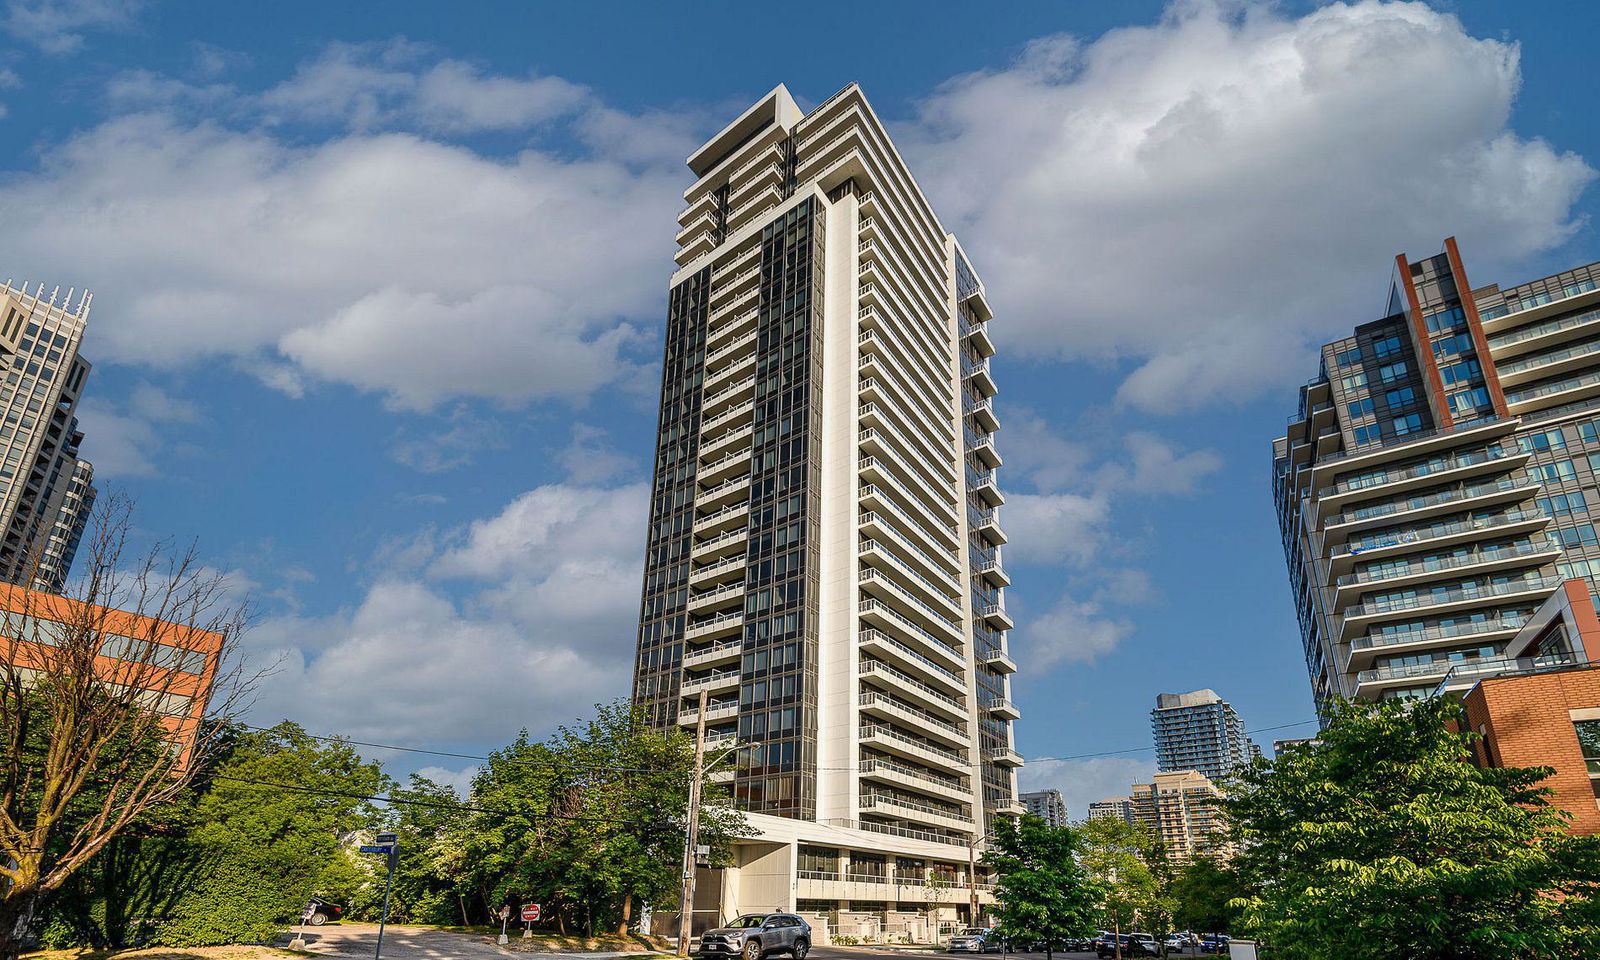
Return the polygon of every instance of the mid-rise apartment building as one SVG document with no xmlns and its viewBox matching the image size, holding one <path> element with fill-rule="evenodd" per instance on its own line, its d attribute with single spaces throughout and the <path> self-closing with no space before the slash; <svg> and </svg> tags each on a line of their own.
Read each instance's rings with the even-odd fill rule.
<svg viewBox="0 0 1600 960">
<path fill-rule="evenodd" d="M 1129 820 L 1146 827 L 1161 840 L 1169 857 L 1178 860 L 1188 859 L 1198 853 L 1227 854 L 1227 847 L 1223 835 L 1224 825 L 1217 804 L 1219 791 L 1209 779 L 1193 770 L 1155 773 L 1151 783 L 1132 784 L 1129 800 Z"/>
<path fill-rule="evenodd" d="M 75 411 L 90 365 L 78 354 L 92 297 L 85 291 L 73 304 L 74 291 L 45 293 L 43 284 L 30 292 L 26 283 L 13 288 L 9 281 L 0 285 L 0 360 L 6 364 L 5 381 L 0 387 L 0 564 L 0 580 L 57 592 L 65 581 L 95 499 L 92 466 L 78 455 L 82 437 Z"/>
<path fill-rule="evenodd" d="M 1512 638 L 1566 578 L 1600 579 L 1600 263 L 1510 286 L 1472 285 L 1453 237 L 1441 253 L 1419 260 L 1396 256 L 1385 315 L 1322 347 L 1319 372 L 1302 387 L 1285 435 L 1274 441 L 1273 488 L 1305 659 L 1316 699 L 1411 697 L 1465 689 L 1480 677 L 1529 666 Z M 1549 664 L 1584 661 L 1582 647 L 1546 646 L 1538 656 Z"/>
<path fill-rule="evenodd" d="M 781 908 L 887 914 L 914 908 L 956 917 L 944 880 L 967 886 L 968 854 L 997 814 L 1017 814 L 1013 706 L 1000 526 L 989 301 L 955 237 L 945 230 L 858 87 L 852 84 L 806 114 L 780 85 L 693 154 L 669 299 L 659 427 L 633 697 L 654 723 L 690 727 L 704 719 L 713 746 L 741 746 L 716 773 L 762 835 L 738 847 L 738 864 L 713 878 L 721 911 Z"/>
<path fill-rule="evenodd" d="M 1021 793 L 1019 799 L 1024 810 L 1027 814 L 1039 817 L 1052 827 L 1065 827 L 1069 822 L 1069 816 L 1062 795 L 1058 790 L 1048 789 Z"/>
<path fill-rule="evenodd" d="M 1105 798 L 1091 803 L 1088 808 L 1087 817 L 1091 819 L 1107 817 L 1121 820 L 1128 823 L 1135 823 L 1131 797 L 1119 797 Z"/>
<path fill-rule="evenodd" d="M 1212 780 L 1217 780 L 1260 755 L 1260 749 L 1246 734 L 1243 723 L 1233 706 L 1209 688 L 1185 693 L 1159 694 L 1151 716 L 1159 770 L 1165 772 L 1193 770 Z"/>
</svg>

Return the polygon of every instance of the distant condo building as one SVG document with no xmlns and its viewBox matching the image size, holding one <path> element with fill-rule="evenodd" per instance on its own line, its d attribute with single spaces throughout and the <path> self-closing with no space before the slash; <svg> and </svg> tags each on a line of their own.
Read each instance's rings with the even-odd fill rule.
<svg viewBox="0 0 1600 960">
<path fill-rule="evenodd" d="M 75 413 L 90 365 L 78 354 L 92 297 L 85 290 L 73 304 L 74 291 L 46 293 L 43 285 L 29 291 L 27 283 L 15 288 L 8 281 L 0 286 L 0 356 L 6 366 L 5 384 L 0 385 L 0 408 L 5 418 L 0 427 L 0 571 L 0 580 L 50 592 L 59 592 L 66 579 L 95 499 L 92 465 L 77 456 L 82 438 Z"/>
<path fill-rule="evenodd" d="M 735 867 L 706 875 L 695 929 L 747 911 L 780 909 L 878 915 L 910 910 L 968 923 L 968 869 L 968 852 L 998 814 L 1018 814 L 1010 673 L 999 504 L 989 300 L 959 244 L 940 222 L 857 85 L 851 84 L 806 114 L 780 85 L 687 159 L 696 179 L 685 193 L 667 316 L 661 400 L 633 697 L 654 724 L 692 729 L 703 718 L 713 749 L 743 746 L 716 774 L 760 834 L 737 845 Z"/>
<path fill-rule="evenodd" d="M 1186 693 L 1157 695 L 1157 707 L 1150 712 L 1159 769 L 1164 772 L 1195 770 L 1211 780 L 1217 780 L 1261 754 L 1260 748 L 1247 737 L 1243 723 L 1232 705 L 1209 688 Z"/>
<path fill-rule="evenodd" d="M 1520 634 L 1519 630 L 1568 578 L 1600 579 L 1600 286 L 1600 263 L 1507 287 L 1471 284 L 1453 237 L 1441 253 L 1418 261 L 1396 256 L 1385 315 L 1322 347 L 1320 369 L 1301 390 L 1285 434 L 1274 442 L 1273 486 L 1291 590 L 1314 696 L 1322 707 L 1334 699 L 1412 697 L 1465 690 L 1481 677 L 1587 661 L 1583 645 Z"/>
<path fill-rule="evenodd" d="M 1069 817 L 1061 793 L 1054 789 L 1021 793 L 1019 798 L 1026 813 L 1040 818 L 1053 827 L 1062 827 L 1068 825 Z"/>
<path fill-rule="evenodd" d="M 1119 819 L 1129 823 L 1134 823 L 1132 800 L 1128 797 L 1113 797 L 1092 802 L 1089 806 L 1087 815 L 1089 819 L 1104 817 Z"/>
<path fill-rule="evenodd" d="M 1198 853 L 1228 853 L 1222 834 L 1224 828 L 1217 802 L 1219 791 L 1209 779 L 1193 770 L 1157 773 L 1151 783 L 1133 784 L 1130 793 L 1130 820 L 1144 825 L 1161 840 L 1169 856 L 1178 860 L 1188 859 Z"/>
</svg>

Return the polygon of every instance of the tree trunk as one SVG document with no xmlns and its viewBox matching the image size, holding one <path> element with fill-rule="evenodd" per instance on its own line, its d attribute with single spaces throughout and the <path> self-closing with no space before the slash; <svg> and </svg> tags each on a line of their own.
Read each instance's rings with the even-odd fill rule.
<svg viewBox="0 0 1600 960">
<path fill-rule="evenodd" d="M 13 888 L 5 898 L 0 900 L 0 960 L 16 960 L 28 944 L 33 918 L 40 895 L 37 891 L 18 892 Z"/>
<path fill-rule="evenodd" d="M 618 936 L 627 936 L 631 920 L 633 896 L 631 892 L 624 896 L 621 907 L 621 917 L 617 932 Z"/>
<path fill-rule="evenodd" d="M 458 900 L 461 912 L 464 927 L 470 926 L 464 895 L 458 891 Z"/>
</svg>

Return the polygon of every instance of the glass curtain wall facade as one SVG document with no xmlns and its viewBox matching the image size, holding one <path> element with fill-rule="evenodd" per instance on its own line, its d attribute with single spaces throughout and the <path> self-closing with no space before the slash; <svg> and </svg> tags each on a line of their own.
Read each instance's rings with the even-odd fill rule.
<svg viewBox="0 0 1600 960">
<path fill-rule="evenodd" d="M 931 911 L 939 899 L 933 877 L 981 886 L 967 871 L 967 848 L 996 815 L 1017 813 L 1010 676 L 999 491 L 988 307 L 983 285 L 955 240 L 940 224 L 862 93 L 853 84 L 805 114 L 780 86 L 688 158 L 697 180 L 686 192 L 670 302 L 634 695 L 654 724 L 693 727 L 704 691 L 708 741 L 741 748 L 713 774 L 762 832 L 739 856 L 780 858 L 761 869 L 793 881 L 767 890 L 735 869 L 721 889 L 728 909 L 883 903 Z M 875 863 L 895 866 L 876 896 L 831 885 L 830 877 L 865 876 Z M 841 863 L 837 869 L 799 867 L 801 849 L 810 864 Z"/>
<path fill-rule="evenodd" d="M 1600 473 L 1600 266 L 1592 264 L 1510 288 L 1470 285 L 1453 237 L 1440 254 L 1418 261 L 1396 257 L 1388 317 L 1358 326 L 1352 336 L 1324 345 L 1319 374 L 1303 387 L 1285 435 L 1274 442 L 1273 490 L 1307 667 L 1316 700 L 1424 696 L 1522 665 L 1512 639 L 1531 614 L 1566 579 L 1600 577 L 1600 546 L 1595 533 Z M 1540 652 L 1543 659 L 1582 659 L 1578 650 Z"/>
</svg>

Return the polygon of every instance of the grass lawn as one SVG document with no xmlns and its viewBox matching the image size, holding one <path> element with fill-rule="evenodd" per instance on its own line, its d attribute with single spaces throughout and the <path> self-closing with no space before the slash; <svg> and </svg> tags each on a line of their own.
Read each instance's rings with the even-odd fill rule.
<svg viewBox="0 0 1600 960">
<path fill-rule="evenodd" d="M 229 946 L 189 948 L 152 948 L 128 950 L 99 950 L 77 949 L 41 951 L 22 954 L 24 960 L 107 960 L 112 957 L 118 960 L 283 960 L 307 957 L 305 953 L 272 947 L 255 945 L 233 945 Z"/>
</svg>

